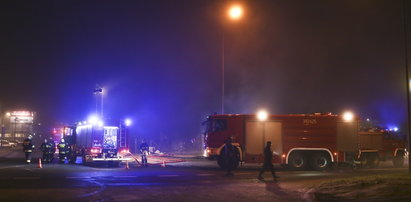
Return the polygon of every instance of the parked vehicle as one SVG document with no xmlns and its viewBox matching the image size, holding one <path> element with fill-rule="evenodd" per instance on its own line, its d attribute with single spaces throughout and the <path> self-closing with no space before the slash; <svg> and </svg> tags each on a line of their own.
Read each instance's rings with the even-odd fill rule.
<svg viewBox="0 0 411 202">
<path fill-rule="evenodd" d="M 381 161 L 392 161 L 394 167 L 402 167 L 404 164 L 404 158 L 407 154 L 406 149 L 406 143 L 405 139 L 401 138 L 397 133 L 384 129 L 370 128 L 372 129 L 362 130 L 358 132 L 359 138 L 359 149 L 360 154 L 359 156 L 360 164 L 363 166 L 377 167 Z"/>
<path fill-rule="evenodd" d="M 17 143 L 8 141 L 9 140 L 0 140 L 0 146 L 4 148 L 13 148 L 17 146 Z"/>
<path fill-rule="evenodd" d="M 129 148 L 127 129 L 124 124 L 101 125 L 93 124 L 88 124 L 84 125 L 81 125 L 69 127 L 65 127 L 64 132 L 64 138 L 71 147 L 73 159 L 80 155 L 85 163 L 98 162 L 106 162 L 116 164 L 125 160 L 124 155 L 129 152 L 128 146 Z"/>
<path fill-rule="evenodd" d="M 347 163 L 353 165 L 360 165 L 373 167 L 377 165 L 376 160 L 380 153 L 384 153 L 397 161 L 396 165 L 402 165 L 399 161 L 403 161 L 406 153 L 405 144 L 397 144 L 388 152 L 373 145 L 369 147 L 360 146 L 359 136 L 365 138 L 364 134 L 359 133 L 359 119 L 352 115 L 335 115 L 330 113 L 324 114 L 318 113 L 314 114 L 278 115 L 267 115 L 266 120 L 259 120 L 256 115 L 249 115 L 239 114 L 213 115 L 208 117 L 206 123 L 206 130 L 204 136 L 204 156 L 210 159 L 219 159 L 220 154 L 224 151 L 224 141 L 228 138 L 232 138 L 233 144 L 237 148 L 240 155 L 239 161 L 237 165 L 241 162 L 250 163 L 263 163 L 263 149 L 266 142 L 271 141 L 274 154 L 273 163 L 284 165 L 292 169 L 300 170 L 310 168 L 316 170 L 323 170 L 328 168 L 333 164 L 337 164 Z M 381 144 L 386 144 L 386 139 L 380 139 Z M 221 161 L 218 162 L 221 167 Z"/>
</svg>

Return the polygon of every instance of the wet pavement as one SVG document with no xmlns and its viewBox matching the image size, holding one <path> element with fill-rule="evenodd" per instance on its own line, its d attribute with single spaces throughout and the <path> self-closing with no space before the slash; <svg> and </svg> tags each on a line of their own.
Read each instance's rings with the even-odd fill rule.
<svg viewBox="0 0 411 202">
<path fill-rule="evenodd" d="M 388 164 L 378 169 L 360 169 L 342 168 L 323 172 L 313 171 L 289 171 L 281 169 L 277 172 L 281 178 L 276 182 L 272 180 L 269 173 L 265 173 L 266 181 L 260 181 L 256 179 L 258 172 L 259 164 L 246 165 L 234 171 L 234 176 L 226 177 L 224 171 L 217 167 L 216 162 L 206 160 L 199 157 L 189 156 L 183 157 L 174 155 L 161 157 L 161 162 L 174 162 L 163 164 L 154 163 L 148 167 L 141 167 L 136 163 L 131 163 L 127 170 L 124 163 L 118 168 L 97 167 L 63 164 L 43 164 L 41 169 L 36 163 L 28 165 L 22 164 L 17 151 L 9 153 L 0 150 L 0 201 L 130 201 L 253 201 L 310 201 L 309 185 L 327 179 L 343 178 L 347 176 L 351 176 L 395 172 L 407 172 L 407 168 L 393 169 Z M 7 158 L 1 154 L 12 156 L 12 158 Z M 175 162 L 177 158 L 183 161 Z"/>
</svg>

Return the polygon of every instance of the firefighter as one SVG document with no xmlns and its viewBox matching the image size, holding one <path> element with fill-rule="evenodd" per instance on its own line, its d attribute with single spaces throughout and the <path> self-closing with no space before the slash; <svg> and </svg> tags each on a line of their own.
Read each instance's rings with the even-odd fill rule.
<svg viewBox="0 0 411 202">
<path fill-rule="evenodd" d="M 236 166 L 235 164 L 237 161 L 237 149 L 232 145 L 232 141 L 231 138 L 229 138 L 225 141 L 224 150 L 224 151 L 222 155 L 225 169 L 226 171 L 226 176 L 233 176 L 232 169 L 233 171 Z"/>
<path fill-rule="evenodd" d="M 35 147 L 32 143 L 32 137 L 30 134 L 23 142 L 23 151 L 25 154 L 26 163 L 29 164 L 31 163 L 31 156 L 33 151 Z"/>
<path fill-rule="evenodd" d="M 49 163 L 51 162 L 50 153 L 52 153 L 52 148 L 47 139 L 44 139 L 44 142 L 41 144 L 40 149 L 43 153 L 42 160 L 43 158 L 43 163 Z"/>
<path fill-rule="evenodd" d="M 64 142 L 66 141 L 63 139 L 62 138 L 58 145 L 59 153 L 59 163 L 65 163 L 65 159 L 67 158 L 68 150 L 68 144 Z"/>
<path fill-rule="evenodd" d="M 67 150 L 68 152 L 67 157 L 70 164 L 74 164 L 76 160 L 76 157 L 75 152 L 73 146 L 74 145 L 68 144 Z"/>
<path fill-rule="evenodd" d="M 279 178 L 276 174 L 275 171 L 274 167 L 272 163 L 273 153 L 271 150 L 271 141 L 269 141 L 266 143 L 266 147 L 264 149 L 264 163 L 262 168 L 259 174 L 258 179 L 260 180 L 264 180 L 263 176 L 262 178 L 263 173 L 267 170 L 271 171 L 272 175 L 274 179 L 275 180 Z"/>
<path fill-rule="evenodd" d="M 143 140 L 141 146 L 140 144 L 140 149 L 139 147 L 141 154 L 142 167 L 143 166 L 147 166 L 147 156 L 149 151 L 149 147 L 147 143 Z"/>
<path fill-rule="evenodd" d="M 49 161 L 50 163 L 53 162 L 54 158 L 54 155 L 56 150 L 56 146 L 54 141 L 53 138 L 49 138 L 49 139 L 48 143 L 50 147 L 50 151 L 49 155 L 48 159 L 49 157 Z"/>
</svg>

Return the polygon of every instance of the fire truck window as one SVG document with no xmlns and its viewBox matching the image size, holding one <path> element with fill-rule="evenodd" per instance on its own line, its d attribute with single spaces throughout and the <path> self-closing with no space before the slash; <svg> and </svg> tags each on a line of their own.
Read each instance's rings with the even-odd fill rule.
<svg viewBox="0 0 411 202">
<path fill-rule="evenodd" d="M 213 120 L 213 127 L 212 125 L 213 132 L 216 132 L 223 131 L 227 130 L 227 120 L 225 119 L 217 119 Z"/>
</svg>

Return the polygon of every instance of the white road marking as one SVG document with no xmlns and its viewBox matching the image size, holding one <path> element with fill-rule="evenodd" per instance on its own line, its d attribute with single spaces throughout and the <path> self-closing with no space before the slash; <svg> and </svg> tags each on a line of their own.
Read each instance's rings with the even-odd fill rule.
<svg viewBox="0 0 411 202">
<path fill-rule="evenodd" d="M 115 176 L 113 177 L 120 178 L 135 178 L 138 176 Z"/>
<path fill-rule="evenodd" d="M 178 177 L 180 175 L 159 175 L 159 177 Z"/>
<path fill-rule="evenodd" d="M 215 174 L 203 173 L 199 173 L 201 174 L 197 174 L 196 176 L 215 176 Z"/>
<path fill-rule="evenodd" d="M 15 177 L 12 179 L 17 180 L 37 180 L 41 178 L 39 177 Z"/>
<path fill-rule="evenodd" d="M 4 169 L 15 168 L 22 167 L 25 165 L 17 165 L 13 166 L 10 166 L 0 167 L 0 169 Z"/>
</svg>

